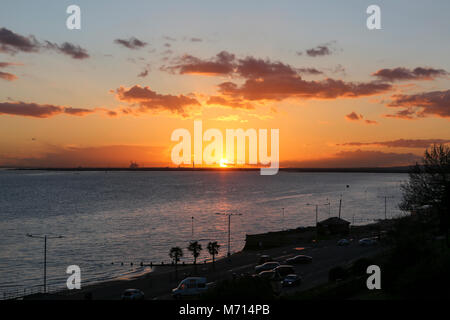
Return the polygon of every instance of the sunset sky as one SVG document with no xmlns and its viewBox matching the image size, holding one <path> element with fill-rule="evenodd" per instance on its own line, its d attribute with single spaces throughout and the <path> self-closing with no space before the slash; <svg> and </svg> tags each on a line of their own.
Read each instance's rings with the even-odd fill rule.
<svg viewBox="0 0 450 320">
<path fill-rule="evenodd" d="M 414 162 L 432 142 L 450 143 L 450 34 L 450 1 L 376 1 L 381 9 L 382 30 L 368 30 L 366 9 L 374 1 L 80 1 L 16 1 L 4 0 L 0 6 L 0 166 L 128 166 L 133 159 L 143 166 L 173 166 L 170 159 L 172 131 L 178 128 L 193 130 L 193 120 L 203 120 L 204 128 L 280 129 L 280 159 L 282 167 L 338 167 L 407 165 Z M 66 7 L 75 3 L 81 7 L 81 30 L 66 29 Z"/>
</svg>

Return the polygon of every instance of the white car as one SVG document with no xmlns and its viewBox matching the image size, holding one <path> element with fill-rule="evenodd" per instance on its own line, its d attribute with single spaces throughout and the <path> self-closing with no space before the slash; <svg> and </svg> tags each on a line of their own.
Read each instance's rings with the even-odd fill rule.
<svg viewBox="0 0 450 320">
<path fill-rule="evenodd" d="M 172 290 L 172 296 L 177 299 L 183 296 L 194 296 L 199 295 L 204 292 L 208 289 L 207 280 L 203 277 L 188 277 L 181 281 L 177 287 Z"/>
<path fill-rule="evenodd" d="M 143 300 L 144 298 L 144 294 L 141 290 L 137 289 L 126 289 L 123 293 L 121 298 L 123 299 L 121 300 Z"/>
<path fill-rule="evenodd" d="M 377 241 L 375 239 L 369 238 L 364 238 L 359 240 L 359 245 L 364 246 L 372 246 L 377 244 Z"/>
</svg>

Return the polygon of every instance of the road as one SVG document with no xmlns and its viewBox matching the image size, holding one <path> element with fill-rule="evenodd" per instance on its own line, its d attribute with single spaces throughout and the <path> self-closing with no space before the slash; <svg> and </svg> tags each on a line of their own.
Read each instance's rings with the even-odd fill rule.
<svg viewBox="0 0 450 320">
<path fill-rule="evenodd" d="M 260 255 L 266 254 L 271 256 L 274 260 L 281 262 L 290 257 L 300 254 L 304 254 L 313 257 L 313 263 L 294 266 L 297 273 L 302 276 L 303 281 L 300 287 L 283 289 L 283 294 L 295 291 L 305 290 L 328 281 L 328 273 L 331 268 L 338 265 L 344 265 L 359 258 L 373 255 L 385 249 L 379 246 L 367 247 L 360 247 L 355 240 L 348 246 L 343 247 L 337 246 L 335 240 L 323 240 L 318 243 L 299 243 L 295 245 L 267 250 L 255 251 L 244 251 L 233 254 L 230 258 L 224 258 L 217 261 L 214 269 L 211 263 L 205 264 L 200 264 L 195 268 L 191 266 L 179 266 L 177 277 L 173 266 L 158 267 L 155 271 L 133 280 L 117 280 L 84 287 L 80 290 L 75 290 L 44 296 L 38 295 L 27 299 L 42 299 L 61 300 L 86 299 L 87 295 L 96 300 L 119 300 L 123 291 L 129 288 L 136 288 L 142 290 L 145 294 L 146 299 L 153 299 L 162 300 L 171 299 L 171 290 L 177 286 L 180 280 L 189 275 L 204 276 L 210 282 L 231 278 L 235 274 L 254 273 L 254 268 L 257 264 Z"/>
</svg>

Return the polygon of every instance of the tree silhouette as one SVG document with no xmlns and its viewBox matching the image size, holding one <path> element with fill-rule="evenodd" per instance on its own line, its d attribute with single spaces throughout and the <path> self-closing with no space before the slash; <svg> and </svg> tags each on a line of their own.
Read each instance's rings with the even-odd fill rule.
<svg viewBox="0 0 450 320">
<path fill-rule="evenodd" d="M 446 232 L 447 246 L 450 247 L 450 239 L 449 235 L 450 221 L 450 147 L 442 144 L 435 144 L 426 150 L 421 164 L 416 164 L 409 174 L 409 181 L 401 186 L 403 191 L 403 197 L 399 206 L 401 210 L 408 211 L 413 211 L 419 209 L 424 206 L 429 206 L 433 211 L 438 212 L 439 219 L 439 223 L 441 230 Z"/>
<path fill-rule="evenodd" d="M 213 241 L 215 242 L 209 242 L 207 246 L 207 249 L 209 253 L 212 257 L 213 263 L 213 268 L 215 268 L 215 256 L 218 254 L 220 246 L 217 242 L 218 241 Z"/>
<path fill-rule="evenodd" d="M 178 277 L 177 265 L 183 255 L 183 252 L 181 248 L 179 247 L 172 247 L 170 250 L 169 255 L 172 259 L 175 264 L 175 275 L 177 279 Z"/>
<path fill-rule="evenodd" d="M 190 251 L 194 258 L 194 265 L 196 265 L 197 258 L 198 258 L 202 249 L 201 243 L 200 245 L 198 242 L 199 241 L 192 241 L 187 248 Z"/>
</svg>

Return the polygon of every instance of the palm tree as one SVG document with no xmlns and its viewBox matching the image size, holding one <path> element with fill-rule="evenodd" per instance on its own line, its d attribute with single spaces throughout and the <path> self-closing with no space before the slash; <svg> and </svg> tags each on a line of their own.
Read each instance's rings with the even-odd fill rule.
<svg viewBox="0 0 450 320">
<path fill-rule="evenodd" d="M 215 256 L 218 254 L 220 246 L 217 242 L 218 241 L 213 241 L 215 242 L 209 242 L 207 246 L 208 251 L 211 256 L 212 256 L 213 262 L 213 268 L 215 268 Z"/>
<path fill-rule="evenodd" d="M 178 278 L 177 267 L 178 262 L 179 262 L 181 257 L 183 256 L 183 252 L 181 248 L 179 247 L 172 247 L 170 250 L 169 255 L 171 259 L 172 257 L 174 264 L 175 262 L 175 274 L 176 278 Z"/>
<path fill-rule="evenodd" d="M 194 258 L 194 265 L 196 265 L 196 261 L 201 252 L 202 248 L 201 244 L 198 243 L 198 241 L 192 241 L 187 248 L 192 254 Z"/>
</svg>

